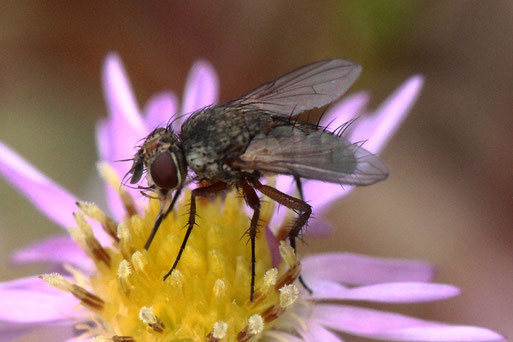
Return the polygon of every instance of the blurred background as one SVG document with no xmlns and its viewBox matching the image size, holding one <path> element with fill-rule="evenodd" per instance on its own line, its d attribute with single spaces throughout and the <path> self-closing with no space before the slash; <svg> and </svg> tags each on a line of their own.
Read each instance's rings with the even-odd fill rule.
<svg viewBox="0 0 513 342">
<path fill-rule="evenodd" d="M 94 141 L 95 122 L 106 114 L 99 73 L 108 51 L 117 51 L 122 58 L 141 107 L 153 93 L 170 89 L 181 95 L 190 65 L 199 58 L 209 59 L 219 74 L 222 101 L 231 99 L 259 84 L 303 64 L 331 57 L 346 57 L 363 65 L 363 73 L 350 92 L 368 90 L 372 93 L 371 108 L 378 106 L 382 100 L 411 75 L 419 73 L 426 77 L 425 87 L 411 114 L 382 155 L 392 171 L 389 179 L 372 187 L 359 189 L 343 200 L 333 204 L 327 215 L 337 225 L 336 240 L 308 239 L 308 246 L 301 246 L 302 254 L 323 251 L 348 251 L 379 256 L 411 258 L 429 261 L 438 266 L 437 281 L 462 287 L 463 295 L 449 300 L 421 305 L 383 307 L 429 319 L 488 327 L 507 335 L 513 335 L 513 22 L 513 1 L 311 1 L 209 2 L 205 1 L 171 2 L 153 1 L 122 3 L 99 1 L 75 2 L 55 1 L 50 3 L 36 2 L 1 2 L 0 10 L 0 138 L 46 174 L 79 196 L 89 200 L 97 156 Z M 12 251 L 44 237 L 61 233 L 62 229 L 38 213 L 21 195 L 0 180 L 0 281 L 42 272 L 41 265 L 14 267 L 8 261 Z"/>
</svg>

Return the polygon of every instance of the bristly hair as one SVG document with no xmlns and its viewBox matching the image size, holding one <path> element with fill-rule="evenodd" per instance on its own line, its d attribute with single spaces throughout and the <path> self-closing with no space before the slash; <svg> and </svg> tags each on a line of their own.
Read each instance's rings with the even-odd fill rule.
<svg viewBox="0 0 513 342">
<path fill-rule="evenodd" d="M 359 119 L 359 117 L 355 117 L 344 123 L 340 125 L 331 132 L 339 137 L 343 136 L 344 134 L 347 130 L 355 121 Z"/>
<path fill-rule="evenodd" d="M 175 122 L 184 117 L 189 114 L 187 113 L 182 114 L 174 113 L 168 120 L 165 126 L 166 130 L 172 130 L 172 127 Z"/>
</svg>

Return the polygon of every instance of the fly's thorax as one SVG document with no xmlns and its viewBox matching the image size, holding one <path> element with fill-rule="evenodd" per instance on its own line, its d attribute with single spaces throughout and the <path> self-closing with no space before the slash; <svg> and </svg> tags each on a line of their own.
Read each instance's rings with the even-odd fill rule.
<svg viewBox="0 0 513 342">
<path fill-rule="evenodd" d="M 236 177 L 240 177 L 237 172 L 232 170 L 225 164 L 225 160 L 236 158 L 243 153 L 250 141 L 252 136 L 248 128 L 243 114 L 238 110 L 222 106 L 208 107 L 194 114 L 183 124 L 180 136 L 183 143 L 183 150 L 187 164 L 196 174 L 199 179 L 208 179 L 206 180 L 219 179 L 231 183 L 231 178 Z"/>
</svg>

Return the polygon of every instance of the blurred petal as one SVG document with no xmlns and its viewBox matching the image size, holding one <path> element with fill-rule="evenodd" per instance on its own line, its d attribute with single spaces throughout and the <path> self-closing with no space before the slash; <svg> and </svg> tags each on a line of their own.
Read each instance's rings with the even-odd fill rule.
<svg viewBox="0 0 513 342">
<path fill-rule="evenodd" d="M 278 331 L 274 331 L 270 331 L 265 333 L 265 341 L 276 342 L 304 342 L 304 340 L 303 339 L 287 333 Z"/>
<path fill-rule="evenodd" d="M 31 324 L 16 324 L 11 322 L 7 323 L 3 322 L 0 322 L 0 341 L 9 341 L 19 336 L 26 334 L 36 328 L 36 326 Z"/>
<path fill-rule="evenodd" d="M 75 307 L 80 302 L 70 294 L 58 290 L 41 292 L 36 291 L 13 289 L 6 289 L 2 288 L 0 291 L 0 301 L 2 304 L 2 310 L 0 310 L 0 320 L 21 323 L 28 323 L 47 322 L 68 320 L 85 315 L 81 310 L 77 310 Z"/>
<path fill-rule="evenodd" d="M 358 117 L 369 100 L 369 95 L 364 92 L 353 94 L 344 98 L 338 102 L 326 112 L 321 121 L 321 126 L 327 126 L 330 131 L 334 131 L 339 127 Z M 358 125 L 358 120 L 353 125 Z"/>
<path fill-rule="evenodd" d="M 377 335 L 373 335 L 377 338 L 388 340 L 413 341 L 454 342 L 499 341 L 505 341 L 506 338 L 488 329 L 479 327 L 469 326 L 440 326 L 438 327 L 425 327 L 400 329 L 399 331 L 387 332 Z"/>
<path fill-rule="evenodd" d="M 78 199 L 42 174 L 20 156 L 4 144 L 0 142 L 0 172 L 10 183 L 27 197 L 38 210 L 63 227 L 73 226 L 75 223 L 72 214 L 77 209 L 75 203 Z"/>
<path fill-rule="evenodd" d="M 103 73 L 103 79 L 104 93 L 109 111 L 109 118 L 106 124 L 99 124 L 97 134 L 97 143 L 99 147 L 100 154 L 103 160 L 112 162 L 127 159 L 133 157 L 135 145 L 149 133 L 140 115 L 132 90 L 121 61 L 118 55 L 112 53 L 107 56 L 104 64 Z M 107 196 L 110 209 L 115 219 L 121 219 L 124 212 L 118 196 L 109 188 L 107 190 Z M 121 179 L 129 170 L 132 165 L 128 162 L 116 162 L 112 165 Z M 126 188 L 132 195 L 136 195 L 138 191 Z M 102 144 L 109 144 L 104 148 Z"/>
<path fill-rule="evenodd" d="M 277 230 L 282 226 L 287 215 L 287 208 L 284 207 L 277 203 L 276 203 L 274 208 L 274 212 L 271 218 L 269 225 L 273 230 Z M 276 175 L 276 188 L 281 191 L 293 195 L 295 192 L 295 183 L 293 177 L 286 175 Z"/>
<path fill-rule="evenodd" d="M 279 242 L 276 238 L 272 231 L 267 227 L 265 228 L 266 238 L 266 239 L 271 256 L 271 263 L 272 267 L 278 267 L 281 261 L 281 256 L 279 250 Z"/>
<path fill-rule="evenodd" d="M 0 290 L 5 289 L 16 290 L 14 289 L 25 290 L 29 290 L 39 292 L 49 292 L 54 293 L 55 289 L 49 286 L 42 280 L 39 277 L 33 276 L 29 277 L 21 278 L 3 282 L 0 283 Z"/>
<path fill-rule="evenodd" d="M 100 119 L 96 125 L 96 144 L 100 160 L 108 160 L 113 153 L 111 144 L 110 139 L 110 131 L 109 122 L 105 119 Z"/>
<path fill-rule="evenodd" d="M 151 130 L 157 127 L 161 127 L 166 125 L 170 119 L 174 119 L 173 116 L 177 114 L 178 107 L 177 103 L 178 103 L 176 96 L 173 92 L 164 92 L 166 93 L 161 93 L 154 96 L 147 102 L 144 109 L 146 125 L 150 131 Z"/>
<path fill-rule="evenodd" d="M 135 129 L 142 129 L 144 125 L 140 116 L 136 101 L 133 95 L 133 91 L 120 58 L 116 53 L 109 53 L 106 58 L 103 71 L 103 77 L 104 93 L 107 104 L 112 115 L 122 117 L 127 126 L 129 126 Z"/>
<path fill-rule="evenodd" d="M 319 341 L 326 342 L 340 342 L 344 341 L 333 333 L 326 329 L 321 325 L 310 321 L 306 330 L 299 330 L 299 332 L 303 338 L 304 342 L 315 342 Z"/>
<path fill-rule="evenodd" d="M 192 67 L 187 80 L 184 93 L 183 107 L 181 113 L 186 114 L 191 113 L 206 106 L 217 103 L 218 94 L 218 79 L 214 69 L 209 62 L 202 60 L 198 60 Z M 184 121 L 187 118 L 183 118 Z"/>
<path fill-rule="evenodd" d="M 143 122 L 132 94 L 131 88 L 120 59 L 116 54 L 109 54 L 106 59 L 103 74 L 104 94 L 109 110 L 109 122 L 106 129 L 108 133 L 97 134 L 101 137 L 105 138 L 110 142 L 111 146 L 109 153 L 104 160 L 111 161 L 129 158 L 133 156 L 134 152 L 134 147 L 139 140 L 145 137 L 147 130 Z M 115 166 L 120 170 L 120 174 L 127 172 L 130 166 L 126 163 L 119 163 Z"/>
<path fill-rule="evenodd" d="M 315 306 L 312 319 L 328 328 L 343 332 L 374 339 L 394 340 L 401 341 L 456 341 L 498 341 L 503 339 L 503 337 L 487 329 L 468 326 L 452 326 L 444 324 L 417 319 L 398 314 L 369 309 L 355 307 L 344 305 L 320 305 Z"/>
<path fill-rule="evenodd" d="M 355 254 L 347 253 L 324 253 L 305 257 L 302 261 L 302 267 L 303 273 L 306 279 L 324 279 L 347 284 L 362 285 L 390 282 L 415 281 L 429 281 L 433 279 L 434 273 L 434 268 L 429 264 L 424 262 L 398 259 L 392 259 L 378 258 Z"/>
<path fill-rule="evenodd" d="M 349 289 L 338 283 L 319 279 L 306 279 L 307 283 L 313 290 L 312 298 L 321 299 L 358 300 L 377 302 L 392 303 L 413 303 L 440 300 L 458 295 L 460 292 L 458 288 L 448 285 L 416 282 L 389 283 L 358 287 Z"/>
<path fill-rule="evenodd" d="M 15 252 L 12 257 L 13 261 L 18 263 L 37 262 L 49 262 L 61 264 L 70 264 L 78 267 L 83 270 L 93 270 L 93 263 L 89 258 L 69 236 L 57 236 L 55 237 L 51 237 L 39 242 L 34 243 Z"/>
<path fill-rule="evenodd" d="M 384 147 L 395 133 L 405 118 L 416 101 L 422 87 L 423 81 L 423 76 L 417 75 L 409 79 L 397 90 L 377 109 L 373 115 L 360 119 L 355 126 L 350 136 L 350 141 L 354 142 L 367 140 L 363 147 L 373 153 L 379 153 Z"/>
<path fill-rule="evenodd" d="M 323 237 L 329 237 L 332 235 L 334 228 L 332 224 L 324 219 L 320 217 L 311 217 L 311 221 L 309 220 L 307 229 L 304 229 L 304 234 L 308 236 Z"/>
<path fill-rule="evenodd" d="M 303 188 L 305 195 L 306 199 L 311 206 L 315 208 L 317 213 L 319 213 L 327 208 L 328 204 L 329 204 L 334 200 L 346 196 L 349 192 L 353 190 L 354 186 L 344 185 L 323 182 L 321 181 L 310 180 L 303 182 Z M 314 225 L 315 219 L 310 222 L 313 226 Z"/>
</svg>

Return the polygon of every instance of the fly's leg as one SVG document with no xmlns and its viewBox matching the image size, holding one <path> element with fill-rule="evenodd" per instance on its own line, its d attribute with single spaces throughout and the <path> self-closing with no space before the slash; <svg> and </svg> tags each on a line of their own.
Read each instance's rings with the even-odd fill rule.
<svg viewBox="0 0 513 342">
<path fill-rule="evenodd" d="M 161 209 L 155 219 L 152 230 L 145 244 L 144 249 L 148 250 L 162 222 L 172 210 L 177 200 L 180 195 L 183 188 L 178 188 L 174 195 L 173 196 L 172 202 L 170 204 L 168 209 L 163 212 L 161 207 Z"/>
<path fill-rule="evenodd" d="M 250 226 L 248 230 L 249 235 L 251 244 L 251 275 L 250 296 L 250 300 L 253 301 L 254 294 L 255 280 L 255 262 L 256 258 L 255 253 L 255 241 L 257 233 L 258 227 L 258 223 L 260 212 L 260 200 L 252 186 L 246 181 L 242 185 L 242 191 L 246 202 L 253 210 L 253 215 L 251 219 Z"/>
<path fill-rule="evenodd" d="M 290 244 L 294 251 L 296 251 L 296 238 L 301 231 L 301 230 L 305 225 L 312 212 L 311 206 L 302 200 L 286 194 L 270 186 L 261 184 L 258 180 L 252 181 L 254 187 L 259 191 L 279 203 L 292 210 L 299 211 L 300 213 L 294 222 L 288 233 Z M 313 293 L 311 289 L 307 287 L 300 276 L 300 282 L 308 292 Z"/>
<path fill-rule="evenodd" d="M 299 176 L 294 176 L 294 180 L 295 180 L 299 195 L 301 200 L 304 202 L 304 194 L 301 180 Z M 314 292 L 308 287 L 303 278 L 300 274 L 299 277 L 299 281 L 304 288 L 311 294 Z M 290 237 L 290 232 L 289 234 L 290 244 L 294 251 L 294 253 L 296 253 L 296 249 L 295 238 Z"/>
<path fill-rule="evenodd" d="M 226 189 L 227 184 L 223 182 L 217 182 L 210 185 L 198 188 L 191 191 L 191 195 L 189 217 L 187 226 L 188 226 L 186 233 L 177 256 L 171 268 L 168 273 L 164 277 L 164 281 L 169 277 L 176 267 L 180 259 L 186 245 L 189 237 L 195 224 L 196 210 L 196 197 L 207 197 L 212 196 Z"/>
<path fill-rule="evenodd" d="M 302 184 L 301 180 L 299 176 L 294 176 L 294 180 L 295 180 L 299 195 L 301 200 L 304 201 L 304 194 L 302 186 Z"/>
</svg>

